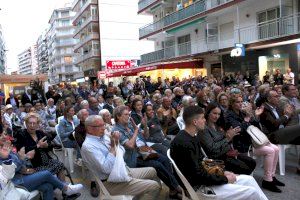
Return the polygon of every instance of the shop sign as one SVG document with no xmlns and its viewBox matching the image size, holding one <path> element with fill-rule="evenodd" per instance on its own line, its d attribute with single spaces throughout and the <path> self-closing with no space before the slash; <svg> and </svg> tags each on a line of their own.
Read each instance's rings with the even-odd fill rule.
<svg viewBox="0 0 300 200">
<path fill-rule="evenodd" d="M 231 52 L 230 56 L 232 57 L 236 57 L 245 56 L 245 48 L 243 44 L 235 44 L 235 48 L 231 50 Z"/>
<path fill-rule="evenodd" d="M 98 71 L 98 79 L 105 79 L 107 76 L 107 72 L 105 71 Z"/>
<path fill-rule="evenodd" d="M 127 69 L 131 68 L 133 65 L 131 60 L 109 60 L 107 61 L 106 62 L 106 66 L 107 70 L 112 70 Z"/>
</svg>

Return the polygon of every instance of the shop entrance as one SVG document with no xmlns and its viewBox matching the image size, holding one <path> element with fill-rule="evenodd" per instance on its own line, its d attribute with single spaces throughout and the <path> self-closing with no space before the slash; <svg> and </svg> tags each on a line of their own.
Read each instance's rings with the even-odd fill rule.
<svg viewBox="0 0 300 200">
<path fill-rule="evenodd" d="M 221 77 L 222 74 L 221 71 L 222 73 L 221 68 L 221 63 L 217 63 L 215 64 L 211 64 L 211 73 L 215 78 L 220 77 Z"/>
<path fill-rule="evenodd" d="M 272 56 L 260 56 L 259 59 L 259 74 L 261 81 L 266 71 L 268 71 L 272 74 L 274 74 L 276 69 L 279 69 L 283 75 L 289 67 L 289 55 L 285 54 L 276 54 Z"/>
</svg>

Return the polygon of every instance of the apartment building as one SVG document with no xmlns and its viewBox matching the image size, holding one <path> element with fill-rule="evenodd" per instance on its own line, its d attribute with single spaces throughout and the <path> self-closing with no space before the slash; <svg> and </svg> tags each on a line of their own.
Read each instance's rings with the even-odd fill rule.
<svg viewBox="0 0 300 200">
<path fill-rule="evenodd" d="M 75 0 L 72 7 L 72 11 L 76 13 L 73 19 L 73 24 L 75 28 L 73 36 L 78 41 L 74 48 L 75 56 L 76 54 L 75 64 L 79 65 L 83 71 L 85 77 L 95 78 L 97 74 L 97 71 L 101 70 L 100 36 L 99 31 L 99 19 L 98 4 L 98 0 Z"/>
<path fill-rule="evenodd" d="M 300 28 L 299 14 L 300 8 L 299 1 L 295 0 L 181 0 L 140 0 L 138 13 L 144 16 L 144 14 L 153 16 L 153 22 L 139 29 L 139 38 L 142 40 L 150 40 L 155 42 L 155 51 L 141 55 L 141 62 L 143 66 L 157 66 L 158 69 L 178 69 L 182 68 L 191 69 L 190 75 L 199 75 L 199 73 L 205 73 L 219 76 L 223 73 L 232 73 L 240 71 L 244 74 L 247 70 L 252 74 L 258 74 L 261 78 L 267 70 L 271 72 L 278 68 L 284 73 L 289 66 L 298 75 L 300 67 L 298 63 L 300 56 L 300 42 L 299 38 Z"/>
<path fill-rule="evenodd" d="M 6 74 L 6 50 L 5 43 L 2 31 L 2 28 L 0 24 L 0 74 Z"/>
<path fill-rule="evenodd" d="M 63 8 L 55 9 L 49 21 L 50 27 L 47 33 L 47 44 L 48 50 L 49 70 L 48 75 L 51 84 L 56 84 L 65 81 L 69 82 L 81 78 L 83 78 L 83 74 L 80 65 L 79 67 L 75 61 L 74 48 L 78 41 L 72 37 L 76 28 L 72 24 L 72 19 L 75 14 L 72 10 L 71 5 L 67 5 Z"/>
<path fill-rule="evenodd" d="M 76 45 L 75 50 L 78 55 L 78 63 L 82 66 L 86 76 L 91 77 L 95 77 L 98 70 L 107 70 L 106 66 L 107 62 L 119 61 L 124 62 L 131 62 L 133 67 L 139 65 L 140 55 L 147 52 L 154 50 L 153 41 L 140 41 L 139 39 L 138 28 L 146 23 L 150 23 L 152 19 L 151 16 L 137 15 L 138 0 L 107 0 L 103 1 L 91 0 L 76 0 L 74 3 L 73 10 L 77 13 L 74 18 L 73 24 L 77 27 L 77 30 L 73 36 L 81 41 Z"/>
<path fill-rule="evenodd" d="M 46 31 L 39 36 L 39 37 L 37 41 L 37 59 L 38 65 L 37 74 L 48 74 L 49 69 L 48 56 L 47 40 L 46 35 Z"/>
<path fill-rule="evenodd" d="M 24 75 L 35 75 L 37 70 L 37 62 L 36 45 L 32 45 L 32 46 L 23 51 L 22 53 L 18 54 L 18 73 Z"/>
</svg>

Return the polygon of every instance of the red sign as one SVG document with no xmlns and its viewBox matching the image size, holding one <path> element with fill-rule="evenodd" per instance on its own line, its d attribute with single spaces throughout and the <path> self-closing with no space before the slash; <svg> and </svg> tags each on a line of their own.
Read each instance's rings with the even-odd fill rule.
<svg viewBox="0 0 300 200">
<path fill-rule="evenodd" d="M 130 69 L 132 67 L 132 63 L 131 60 L 108 60 L 110 61 L 106 61 L 106 66 L 107 70 L 113 70 L 126 69 Z"/>
<path fill-rule="evenodd" d="M 105 79 L 107 75 L 106 71 L 98 71 L 98 79 Z"/>
</svg>

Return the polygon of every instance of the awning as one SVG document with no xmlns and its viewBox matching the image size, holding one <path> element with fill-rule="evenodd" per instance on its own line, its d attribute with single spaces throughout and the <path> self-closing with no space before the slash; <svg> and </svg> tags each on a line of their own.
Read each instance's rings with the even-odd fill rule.
<svg viewBox="0 0 300 200">
<path fill-rule="evenodd" d="M 135 76 L 139 73 L 141 72 L 150 71 L 158 69 L 173 69 L 177 68 L 179 69 L 198 68 L 203 68 L 203 61 L 199 60 L 201 61 L 195 61 L 177 62 L 170 62 L 157 65 L 153 66 L 143 66 L 135 68 L 124 70 L 117 71 L 109 73 L 107 73 L 107 78 L 117 77 L 122 76 Z"/>
</svg>

